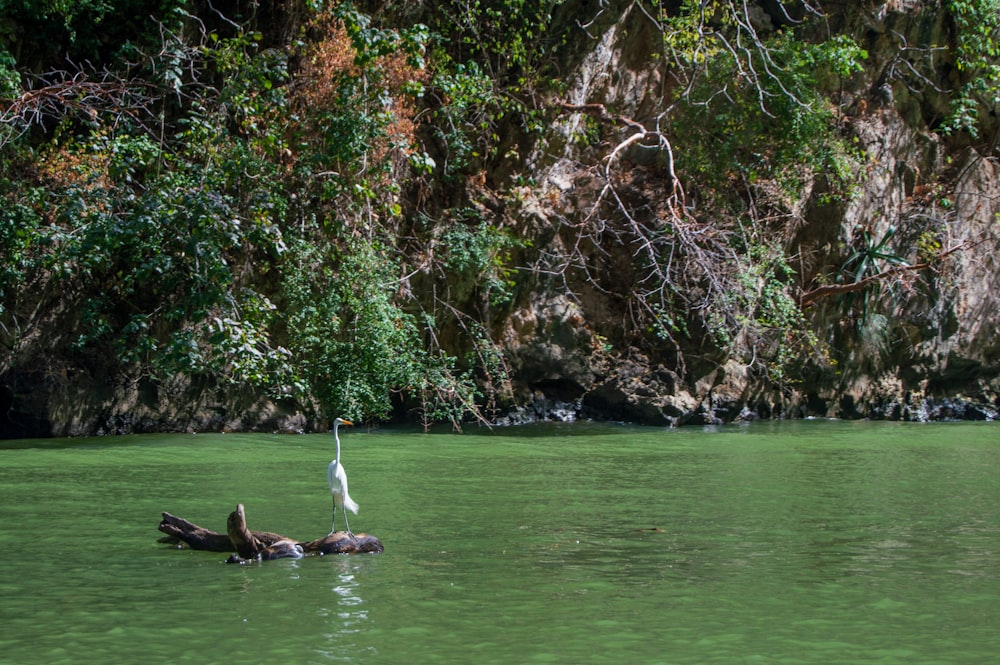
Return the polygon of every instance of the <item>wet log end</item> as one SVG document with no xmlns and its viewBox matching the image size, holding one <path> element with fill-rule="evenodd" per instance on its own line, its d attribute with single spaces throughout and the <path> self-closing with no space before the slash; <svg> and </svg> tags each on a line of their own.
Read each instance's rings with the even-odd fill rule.
<svg viewBox="0 0 1000 665">
<path fill-rule="evenodd" d="M 337 531 L 322 538 L 307 542 L 300 543 L 306 554 L 346 554 L 369 553 L 380 553 L 384 551 L 384 547 L 378 538 L 369 534 L 353 534 L 342 531 Z"/>
<path fill-rule="evenodd" d="M 245 517 L 245 510 L 243 504 L 238 504 L 236 510 L 230 513 L 227 519 L 227 534 L 233 546 L 240 558 L 247 559 L 252 559 L 258 556 L 265 547 L 260 541 L 256 539 L 247 527 Z"/>
<path fill-rule="evenodd" d="M 161 543 L 169 539 L 175 543 L 182 542 L 186 544 L 192 549 L 219 552 L 228 552 L 234 550 L 228 535 L 215 532 L 201 527 L 182 518 L 177 517 L 167 512 L 162 512 L 163 518 L 158 527 L 159 531 L 167 534 L 165 538 L 160 538 Z"/>
</svg>

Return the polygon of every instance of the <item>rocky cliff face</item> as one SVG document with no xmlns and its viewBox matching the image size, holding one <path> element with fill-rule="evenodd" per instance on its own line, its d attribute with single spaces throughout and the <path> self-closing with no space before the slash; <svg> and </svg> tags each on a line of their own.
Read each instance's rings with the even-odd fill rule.
<svg viewBox="0 0 1000 665">
<path fill-rule="evenodd" d="M 813 365 L 802 381 L 782 384 L 762 379 L 744 359 L 701 349 L 702 340 L 688 338 L 664 346 L 622 339 L 623 314 L 612 293 L 601 294 L 583 281 L 548 280 L 509 319 L 504 336 L 522 406 L 513 419 L 600 417 L 660 424 L 707 423 L 759 417 L 858 417 L 919 420 L 956 418 L 995 419 L 1000 406 L 1000 308 L 998 196 L 1000 187 L 994 142 L 944 138 L 932 131 L 947 113 L 948 93 L 958 82 L 947 58 L 908 50 L 912 44 L 946 45 L 954 41 L 941 11 L 929 3 L 890 3 L 837 13 L 833 20 L 858 38 L 869 54 L 865 67 L 840 98 L 842 130 L 864 155 L 857 189 L 847 202 L 824 201 L 824 173 L 813 173 L 792 208 L 795 218 L 784 247 L 796 259 L 804 292 L 840 263 L 863 229 L 875 239 L 893 235 L 906 250 L 899 265 L 916 266 L 937 251 L 944 259 L 925 270 L 901 269 L 880 309 L 849 322 L 834 298 L 805 306 L 809 324 L 827 346 L 829 363 Z M 613 23 L 589 27 L 589 46 L 568 78 L 566 101 L 579 107 L 597 104 L 637 123 L 624 133 L 654 129 L 662 117 L 667 74 L 650 62 L 650 23 L 634 5 L 627 5 Z M 531 157 L 537 184 L 518 213 L 532 219 L 531 227 L 578 225 L 593 212 L 597 193 L 606 184 L 600 173 L 616 146 L 613 140 L 595 151 L 572 142 L 592 116 L 579 113 L 560 116 Z M 774 7 L 761 3 L 749 11 L 763 31 L 774 28 Z M 704 362 L 677 363 L 670 354 L 699 355 Z M 624 254 L 610 270 L 631 271 L 630 257 Z M 986 123 L 981 136 L 995 136 L 996 126 Z M 663 183 L 659 195 L 669 197 L 669 183 Z"/>
</svg>

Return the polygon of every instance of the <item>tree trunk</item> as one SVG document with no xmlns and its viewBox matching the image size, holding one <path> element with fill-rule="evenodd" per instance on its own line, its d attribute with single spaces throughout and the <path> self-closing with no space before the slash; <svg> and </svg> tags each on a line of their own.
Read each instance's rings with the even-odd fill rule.
<svg viewBox="0 0 1000 665">
<path fill-rule="evenodd" d="M 355 534 L 339 531 L 311 541 L 297 541 L 272 532 L 251 531 L 247 528 L 244 506 L 240 504 L 227 518 L 227 533 L 223 534 L 206 529 L 186 520 L 164 512 L 159 530 L 168 535 L 159 541 L 174 544 L 184 543 L 192 549 L 220 552 L 236 552 L 226 561 L 230 563 L 244 563 L 248 561 L 330 554 L 380 553 L 384 549 L 378 538 L 367 534 Z"/>
<path fill-rule="evenodd" d="M 266 547 L 248 530 L 245 519 L 245 513 L 243 504 L 238 504 L 237 508 L 227 517 L 227 531 L 229 538 L 239 557 L 246 559 L 256 558 Z"/>
</svg>

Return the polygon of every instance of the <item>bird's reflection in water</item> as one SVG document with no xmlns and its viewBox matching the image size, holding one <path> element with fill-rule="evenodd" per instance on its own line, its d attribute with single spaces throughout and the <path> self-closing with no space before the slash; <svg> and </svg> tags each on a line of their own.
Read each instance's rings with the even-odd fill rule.
<svg viewBox="0 0 1000 665">
<path fill-rule="evenodd" d="M 367 617 L 367 610 L 360 608 L 363 602 L 361 598 L 357 595 L 358 585 L 354 574 L 350 572 L 344 572 L 339 575 L 338 582 L 340 583 L 332 588 L 333 593 L 338 597 L 340 606 L 338 616 L 346 620 L 349 619 L 362 620 Z"/>
<path fill-rule="evenodd" d="M 368 622 L 368 611 L 359 593 L 360 586 L 356 573 L 356 566 L 349 556 L 330 556 L 334 561 L 334 566 L 338 569 L 335 580 L 331 587 L 330 605 L 318 609 L 318 614 L 324 618 L 328 629 L 324 636 L 324 645 L 316 649 L 320 654 L 331 661 L 354 660 L 346 654 L 358 655 L 359 651 L 370 650 L 375 656 L 375 649 L 369 645 L 362 645 L 356 642 L 354 636 L 361 633 Z"/>
</svg>

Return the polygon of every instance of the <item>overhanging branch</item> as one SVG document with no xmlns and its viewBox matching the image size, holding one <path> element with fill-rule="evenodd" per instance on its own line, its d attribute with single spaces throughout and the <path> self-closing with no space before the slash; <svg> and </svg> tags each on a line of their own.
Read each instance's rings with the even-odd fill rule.
<svg viewBox="0 0 1000 665">
<path fill-rule="evenodd" d="M 800 298 L 800 306 L 804 308 L 823 298 L 831 296 L 859 292 L 876 283 L 887 281 L 903 274 L 918 272 L 932 267 L 932 263 L 927 261 L 914 264 L 896 266 L 852 283 L 824 285 L 810 290 L 802 294 Z M 966 247 L 966 242 L 943 251 L 935 258 L 939 260 Z"/>
</svg>

